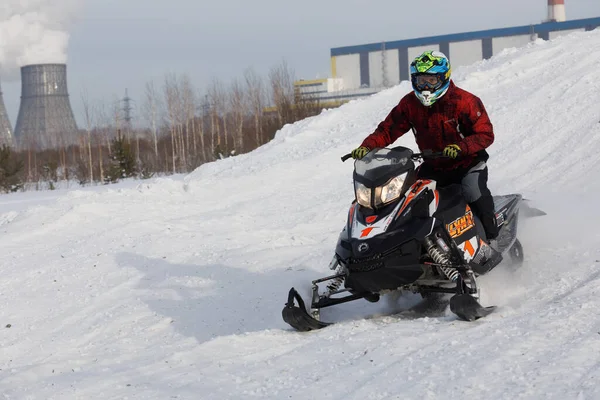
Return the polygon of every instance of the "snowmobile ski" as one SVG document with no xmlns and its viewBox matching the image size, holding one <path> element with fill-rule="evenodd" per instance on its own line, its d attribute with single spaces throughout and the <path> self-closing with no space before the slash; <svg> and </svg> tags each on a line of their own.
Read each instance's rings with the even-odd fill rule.
<svg viewBox="0 0 600 400">
<path fill-rule="evenodd" d="M 282 314 L 284 321 L 297 330 L 303 332 L 321 329 L 332 324 L 326 323 L 318 320 L 309 315 L 306 309 L 303 299 L 294 288 L 291 288 L 288 297 L 288 301 L 283 309 Z M 298 306 L 294 305 L 297 300 Z"/>
<path fill-rule="evenodd" d="M 468 294 L 455 294 L 450 300 L 450 308 L 453 313 L 458 316 L 459 319 L 466 321 L 473 321 L 486 316 L 493 312 L 496 307 L 494 306 L 485 307 L 481 306 L 475 298 Z"/>
</svg>

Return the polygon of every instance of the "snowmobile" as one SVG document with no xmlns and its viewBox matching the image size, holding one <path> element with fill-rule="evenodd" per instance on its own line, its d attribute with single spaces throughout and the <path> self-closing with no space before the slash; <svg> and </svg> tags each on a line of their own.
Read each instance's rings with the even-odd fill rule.
<svg viewBox="0 0 600 400">
<path fill-rule="evenodd" d="M 520 193 L 494 197 L 499 236 L 491 246 L 487 240 L 482 224 L 463 198 L 461 185 L 437 186 L 434 180 L 417 178 L 415 162 L 442 156 L 433 152 L 417 154 L 405 147 L 374 149 L 361 159 L 355 161 L 353 177 L 355 196 L 348 213 L 347 222 L 339 236 L 334 257 L 329 266 L 334 275 L 312 281 L 312 296 L 309 311 L 298 292 L 293 288 L 289 291 L 288 300 L 282 312 L 283 320 L 298 331 L 308 331 L 322 328 L 332 324 L 320 320 L 320 309 L 360 299 L 377 302 L 381 295 L 396 291 L 417 293 L 423 297 L 453 294 L 449 301 L 451 311 L 461 320 L 472 321 L 486 316 L 494 310 L 494 306 L 484 307 L 479 304 L 480 292 L 476 279 L 492 270 L 507 256 L 517 265 L 523 262 L 523 249 L 517 237 L 518 210 L 524 210 L 528 216 L 545 215 L 543 211 L 527 206 Z M 318 284 L 325 284 L 326 290 L 322 292 Z M 351 155 L 345 155 L 342 161 L 349 159 Z"/>
</svg>

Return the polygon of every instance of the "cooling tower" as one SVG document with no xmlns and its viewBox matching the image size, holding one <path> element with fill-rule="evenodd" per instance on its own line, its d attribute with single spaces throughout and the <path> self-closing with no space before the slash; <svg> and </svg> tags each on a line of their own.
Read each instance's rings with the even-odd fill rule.
<svg viewBox="0 0 600 400">
<path fill-rule="evenodd" d="M 0 89 L 0 145 L 4 144 L 11 145 L 13 144 L 13 137 L 12 128 L 8 116 L 3 99 L 2 95 L 1 86 Z"/>
<path fill-rule="evenodd" d="M 77 127 L 69 99 L 67 85 L 66 64 L 40 64 L 21 67 L 21 79 L 22 87 L 20 107 L 15 129 L 15 139 L 20 148 L 39 149 L 55 148 L 62 146 L 66 146 L 77 143 Z"/>
</svg>

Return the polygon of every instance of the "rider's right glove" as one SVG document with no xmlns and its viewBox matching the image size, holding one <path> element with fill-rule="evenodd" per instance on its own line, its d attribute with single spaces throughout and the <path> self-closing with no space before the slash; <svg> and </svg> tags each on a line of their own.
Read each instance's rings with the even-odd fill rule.
<svg viewBox="0 0 600 400">
<path fill-rule="evenodd" d="M 369 154 L 370 149 L 366 147 L 362 146 L 352 150 L 351 154 L 352 158 L 357 159 L 362 159 L 368 152 Z"/>
<path fill-rule="evenodd" d="M 461 149 L 458 145 L 454 144 L 453 144 L 446 146 L 443 151 L 443 155 L 452 159 L 456 159 L 461 153 Z"/>
</svg>

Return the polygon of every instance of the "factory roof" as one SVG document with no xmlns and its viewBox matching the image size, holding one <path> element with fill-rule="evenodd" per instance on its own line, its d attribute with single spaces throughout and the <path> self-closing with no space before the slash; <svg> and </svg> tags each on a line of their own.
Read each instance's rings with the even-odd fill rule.
<svg viewBox="0 0 600 400">
<path fill-rule="evenodd" d="M 600 26 L 600 17 L 593 18 L 574 20 L 562 22 L 545 22 L 540 24 L 469 32 L 444 35 L 385 42 L 381 42 L 359 45 L 331 48 L 331 56 L 337 56 L 368 52 L 381 51 L 384 45 L 386 50 L 393 49 L 431 45 L 446 42 L 456 42 L 498 37 L 525 35 L 537 33 L 544 33 L 556 31 L 586 28 L 590 29 Z"/>
</svg>

